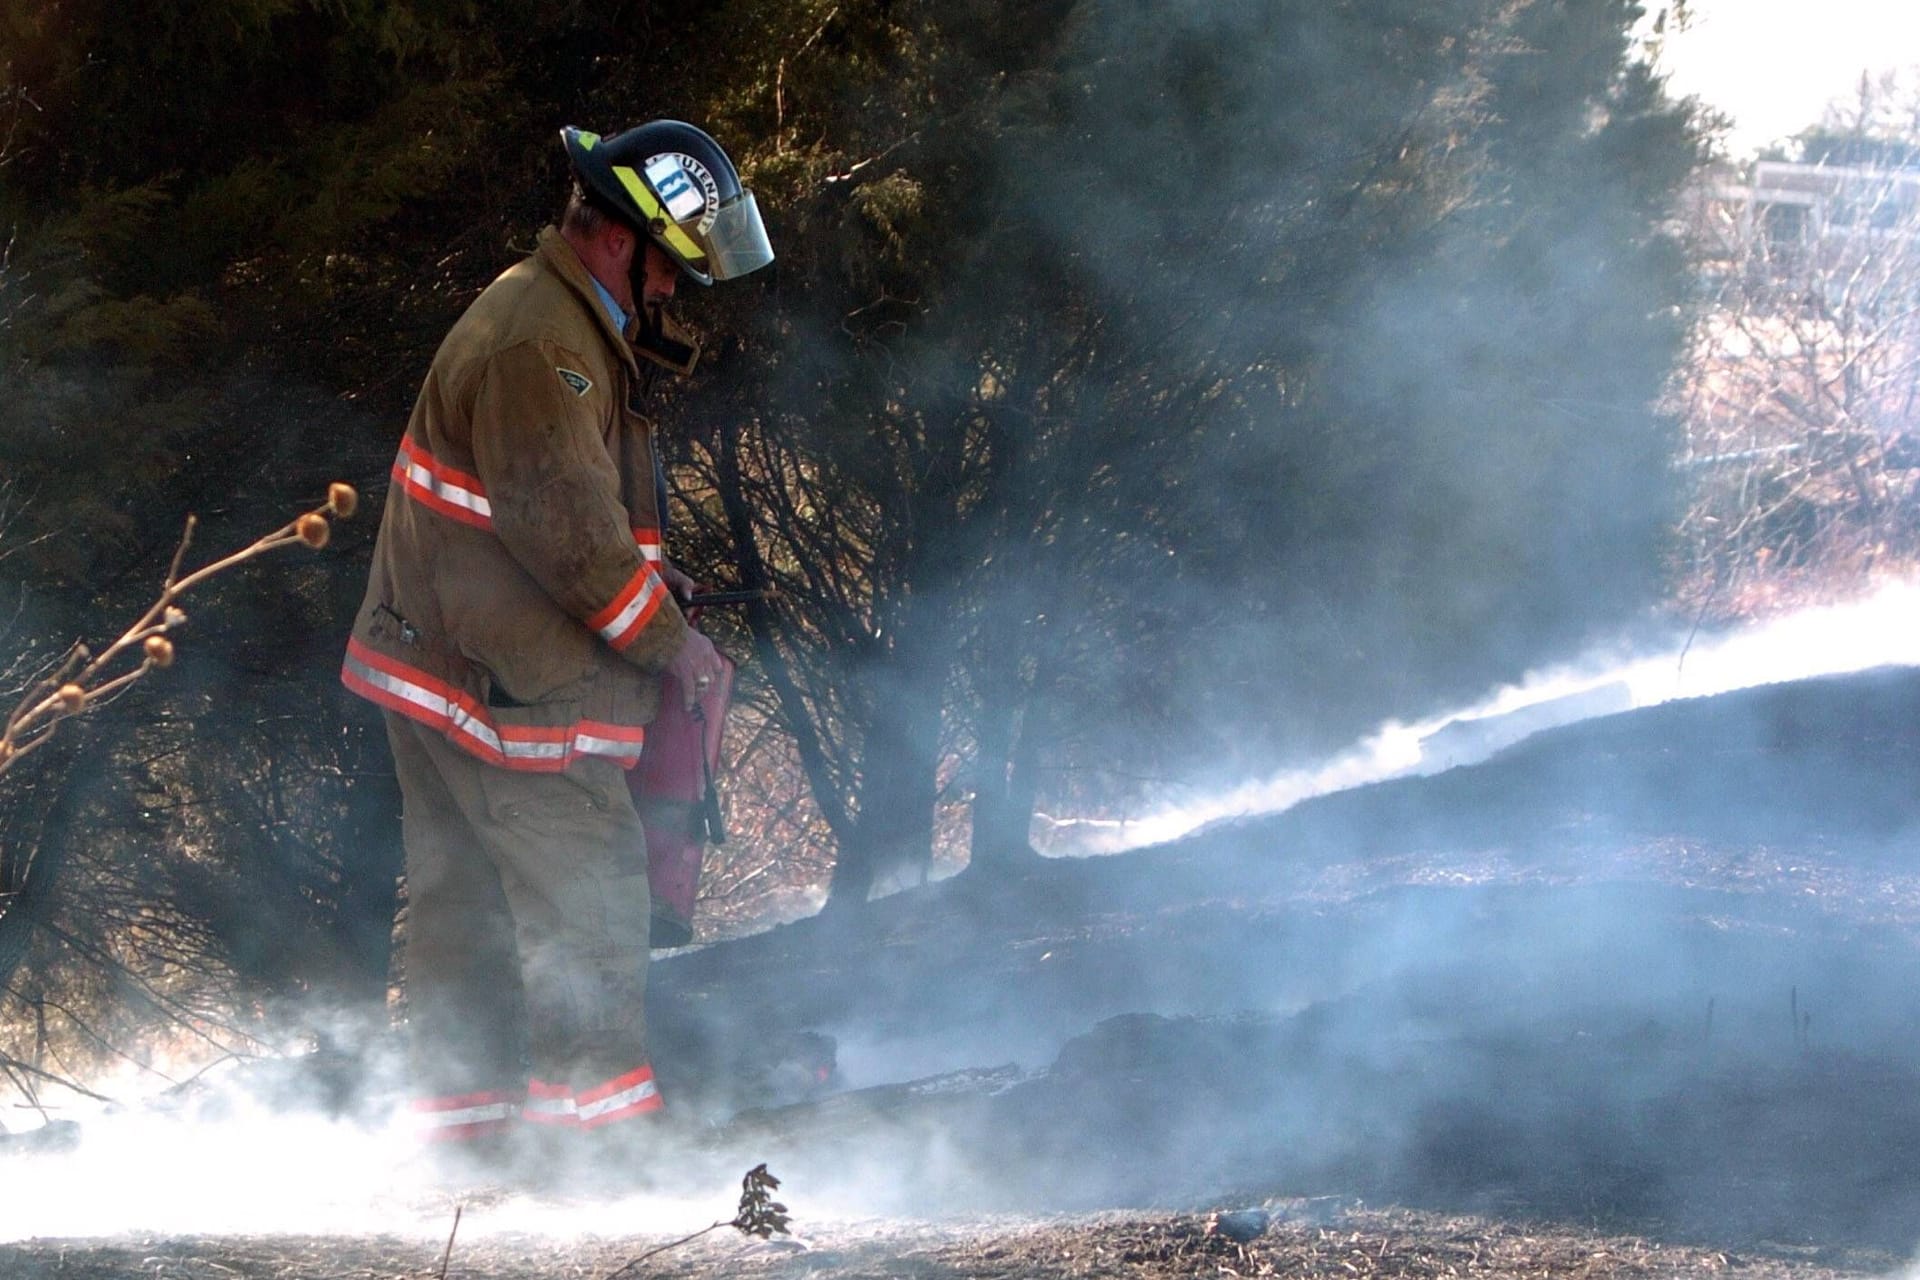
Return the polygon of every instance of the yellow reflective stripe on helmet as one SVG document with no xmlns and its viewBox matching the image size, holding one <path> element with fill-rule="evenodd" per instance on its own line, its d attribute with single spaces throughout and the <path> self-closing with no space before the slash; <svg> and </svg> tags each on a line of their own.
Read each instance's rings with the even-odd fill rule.
<svg viewBox="0 0 1920 1280">
<path fill-rule="evenodd" d="M 649 221 L 663 228 L 660 233 L 672 249 L 688 260 L 704 260 L 707 254 L 669 215 L 635 170 L 626 166 L 613 166 L 613 171 Z"/>
<path fill-rule="evenodd" d="M 575 130 L 575 137 L 583 150 L 590 151 L 599 143 L 600 137 L 597 133 Z"/>
</svg>

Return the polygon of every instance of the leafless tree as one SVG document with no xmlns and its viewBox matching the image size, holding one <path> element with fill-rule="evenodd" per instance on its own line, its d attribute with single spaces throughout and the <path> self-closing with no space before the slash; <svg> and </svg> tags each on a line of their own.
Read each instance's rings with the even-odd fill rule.
<svg viewBox="0 0 1920 1280">
<path fill-rule="evenodd" d="M 1686 433 L 1682 466 L 1692 494 L 1682 531 L 1688 581 L 1704 609 L 1735 614 L 1764 606 L 1778 591 L 1802 592 L 1812 581 L 1861 583 L 1876 570 L 1920 556 L 1920 440 L 1914 415 L 1920 404 L 1920 173 L 1899 168 L 1760 162 L 1748 180 L 1698 192 L 1689 214 L 1708 285 L 1693 357 L 1676 402 Z"/>
</svg>

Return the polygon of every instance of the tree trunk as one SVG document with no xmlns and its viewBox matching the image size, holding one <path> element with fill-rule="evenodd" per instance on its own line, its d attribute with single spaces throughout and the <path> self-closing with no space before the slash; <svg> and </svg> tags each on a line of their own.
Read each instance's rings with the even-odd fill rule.
<svg viewBox="0 0 1920 1280">
<path fill-rule="evenodd" d="M 931 865 L 947 656 L 947 626 L 923 610 L 909 609 L 901 612 L 898 644 L 882 670 L 871 678 L 873 713 L 862 747 L 857 821 L 852 837 L 842 843 L 829 889 L 827 908 L 838 911 L 864 903 L 883 878 L 903 878 L 923 884 Z"/>
<path fill-rule="evenodd" d="M 404 866 L 400 821 L 401 801 L 398 784 L 386 756 L 380 722 L 356 709 L 352 748 L 342 763 L 349 779 L 340 849 L 342 884 L 333 930 L 341 961 L 338 975 L 344 989 L 337 993 L 355 1007 L 376 1011 L 384 1007 L 391 968 L 394 919 L 398 903 L 398 882 Z"/>
<path fill-rule="evenodd" d="M 982 624 L 982 650 L 976 661 L 976 780 L 972 811 L 969 870 L 977 875 L 1009 872 L 1037 859 L 1030 835 L 1037 785 L 1034 775 L 1034 739 L 1035 691 L 1028 667 L 1029 649 L 1042 626 L 1017 607 L 1018 594 L 1004 592 Z"/>
<path fill-rule="evenodd" d="M 977 874 L 1003 874 L 1029 865 L 1040 857 L 1030 841 L 1038 788 L 1038 773 L 1034 707 L 1015 710 L 1011 705 L 984 712 L 979 781 L 973 802 L 969 870 Z"/>
</svg>

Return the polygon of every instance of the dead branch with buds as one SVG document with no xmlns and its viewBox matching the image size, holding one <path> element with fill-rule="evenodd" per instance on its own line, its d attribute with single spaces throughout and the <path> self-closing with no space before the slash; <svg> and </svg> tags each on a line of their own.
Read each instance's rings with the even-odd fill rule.
<svg viewBox="0 0 1920 1280">
<path fill-rule="evenodd" d="M 326 502 L 241 549 L 186 574 L 182 567 L 192 543 L 196 520 L 190 515 L 157 600 L 130 626 L 100 652 L 78 642 L 33 683 L 8 716 L 0 733 L 0 776 L 52 737 L 61 722 L 106 703 L 154 670 L 172 665 L 176 651 L 170 633 L 184 625 L 188 616 L 177 604 L 192 588 L 265 553 L 297 544 L 317 550 L 327 545 L 331 531 L 330 518 L 348 519 L 355 511 L 359 496 L 349 484 L 332 483 Z"/>
</svg>

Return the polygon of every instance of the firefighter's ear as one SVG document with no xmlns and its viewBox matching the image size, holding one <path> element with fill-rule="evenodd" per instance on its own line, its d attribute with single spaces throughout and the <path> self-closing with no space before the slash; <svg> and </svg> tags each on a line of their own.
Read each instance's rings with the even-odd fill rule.
<svg viewBox="0 0 1920 1280">
<path fill-rule="evenodd" d="M 608 247 L 615 260 L 624 267 L 629 266 L 637 251 L 638 238 L 630 229 L 610 219 L 607 224 L 608 230 Z"/>
</svg>

